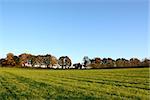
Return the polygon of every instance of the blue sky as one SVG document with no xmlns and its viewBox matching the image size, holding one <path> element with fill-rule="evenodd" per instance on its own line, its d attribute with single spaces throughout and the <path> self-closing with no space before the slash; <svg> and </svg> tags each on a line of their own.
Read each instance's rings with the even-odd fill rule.
<svg viewBox="0 0 150 100">
<path fill-rule="evenodd" d="M 52 1 L 44 0 L 0 0 L 0 57 L 4 57 L 8 52 L 12 52 L 17 55 L 25 52 L 27 53 L 31 53 L 36 55 L 41 54 L 51 54 L 59 57 L 64 55 L 68 55 L 74 62 L 82 61 L 83 56 L 89 56 L 90 58 L 97 57 L 110 57 L 114 59 L 121 57 L 128 58 L 134 57 L 143 58 L 148 57 L 148 1 L 146 0 L 97 0 L 75 0 L 70 1 L 68 0 L 50 0 Z"/>
</svg>

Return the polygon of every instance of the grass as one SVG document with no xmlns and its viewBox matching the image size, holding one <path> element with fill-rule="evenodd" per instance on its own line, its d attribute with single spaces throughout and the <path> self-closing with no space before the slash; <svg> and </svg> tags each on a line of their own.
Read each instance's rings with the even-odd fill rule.
<svg viewBox="0 0 150 100">
<path fill-rule="evenodd" d="M 119 69 L 112 69 L 90 70 L 46 70 L 32 69 L 10 68 L 0 68 L 0 100 L 27 100 L 25 99 L 34 100 L 40 100 L 47 99 L 58 100 L 62 99 L 75 100 L 80 99 L 93 100 L 101 99 L 110 100 L 120 100 L 124 99 L 127 100 L 149 100 L 150 92 L 149 68 L 141 68 Z"/>
</svg>

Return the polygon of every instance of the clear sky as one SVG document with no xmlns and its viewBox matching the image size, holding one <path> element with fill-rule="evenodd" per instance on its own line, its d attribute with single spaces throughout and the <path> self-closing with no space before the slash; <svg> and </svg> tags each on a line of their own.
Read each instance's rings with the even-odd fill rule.
<svg viewBox="0 0 150 100">
<path fill-rule="evenodd" d="M 82 61 L 83 56 L 89 56 L 90 58 L 97 57 L 110 57 L 114 59 L 121 57 L 123 57 L 128 59 L 132 57 L 144 58 L 149 56 L 148 55 L 148 0 L 71 0 L 10 0 L 0 0 L 0 58 L 5 56 L 8 52 L 12 52 L 17 55 L 25 52 L 37 55 L 40 54 L 50 54 L 54 55 L 58 57 L 65 55 L 69 56 L 74 62 Z"/>
</svg>

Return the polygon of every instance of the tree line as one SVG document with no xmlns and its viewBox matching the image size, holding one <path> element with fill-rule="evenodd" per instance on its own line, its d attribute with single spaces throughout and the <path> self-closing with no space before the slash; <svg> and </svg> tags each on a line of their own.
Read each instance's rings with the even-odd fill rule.
<svg viewBox="0 0 150 100">
<path fill-rule="evenodd" d="M 144 58 L 146 59 L 140 60 L 137 58 L 132 58 L 128 60 L 128 59 L 123 58 L 119 58 L 115 60 L 111 58 L 104 58 L 102 59 L 98 57 L 91 59 L 87 58 L 89 57 L 85 57 L 83 58 L 84 62 L 84 65 L 87 66 L 88 66 L 95 69 L 102 68 L 128 68 L 132 67 L 130 68 L 135 67 L 149 67 L 150 65 L 150 59 Z"/>
<path fill-rule="evenodd" d="M 58 59 L 54 56 L 50 54 L 42 55 L 35 55 L 24 53 L 17 56 L 12 53 L 8 53 L 6 57 L 7 58 L 1 58 L 0 61 L 0 66 L 5 67 L 24 67 L 29 68 L 27 67 L 36 68 L 54 68 L 71 69 L 71 68 L 78 69 L 85 69 L 89 68 L 93 69 L 108 68 L 118 68 L 135 67 L 149 67 L 150 65 L 150 59 L 144 58 L 146 59 L 140 60 L 137 58 L 132 58 L 128 60 L 128 59 L 123 58 L 119 58 L 115 60 L 111 58 L 104 58 L 96 57 L 92 59 L 91 59 L 87 56 L 83 57 L 83 59 L 82 63 L 78 63 L 72 64 L 72 63 L 71 59 L 67 56 L 62 56 Z"/>
</svg>

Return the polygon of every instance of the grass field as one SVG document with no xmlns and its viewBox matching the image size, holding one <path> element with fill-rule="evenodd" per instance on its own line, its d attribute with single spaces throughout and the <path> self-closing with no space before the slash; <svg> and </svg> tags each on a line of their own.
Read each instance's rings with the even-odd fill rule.
<svg viewBox="0 0 150 100">
<path fill-rule="evenodd" d="M 84 99 L 88 100 L 99 99 L 104 99 L 109 100 L 113 99 L 117 100 L 122 99 L 128 100 L 132 99 L 137 100 L 149 100 L 150 90 L 149 68 L 145 68 L 117 69 L 113 69 L 91 70 L 44 70 L 34 69 L 4 68 L 0 68 L 0 100 L 18 99 L 21 100 L 27 99 L 31 100 L 32 99 L 36 100 L 51 99 L 67 99 L 71 100 Z"/>
</svg>

